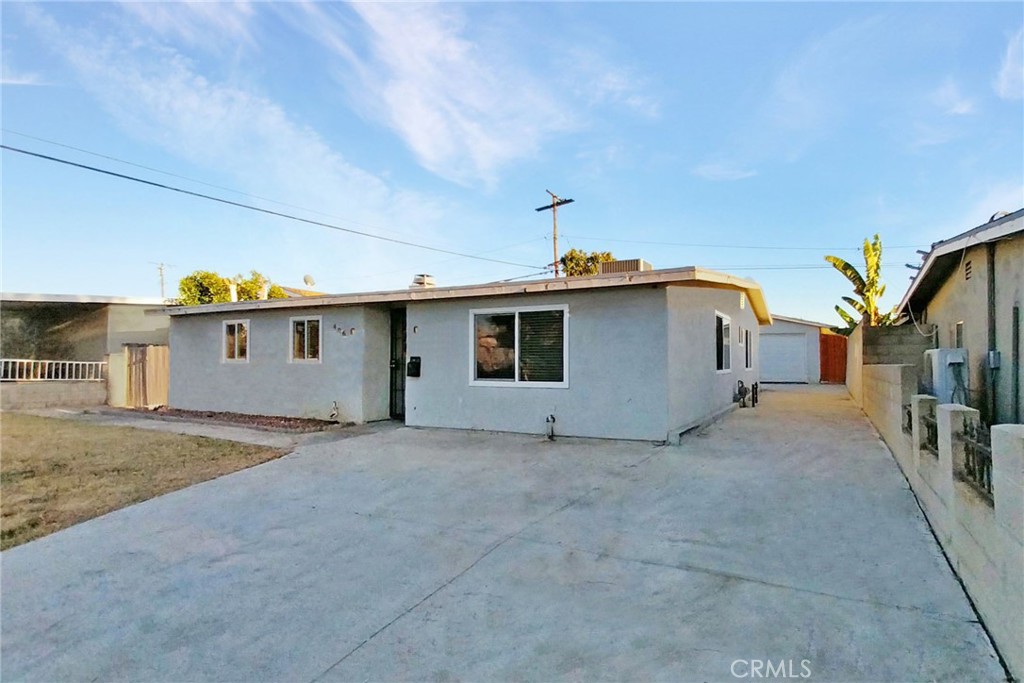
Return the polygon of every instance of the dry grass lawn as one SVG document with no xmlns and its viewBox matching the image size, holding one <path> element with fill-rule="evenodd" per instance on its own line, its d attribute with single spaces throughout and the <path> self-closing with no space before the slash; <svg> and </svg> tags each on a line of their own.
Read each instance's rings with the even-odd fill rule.
<svg viewBox="0 0 1024 683">
<path fill-rule="evenodd" d="M 129 428 L 86 424 L 68 419 L 55 419 L 0 412 L 0 550 L 12 547 L 128 505 L 279 457 L 287 451 L 214 439 Z"/>
</svg>

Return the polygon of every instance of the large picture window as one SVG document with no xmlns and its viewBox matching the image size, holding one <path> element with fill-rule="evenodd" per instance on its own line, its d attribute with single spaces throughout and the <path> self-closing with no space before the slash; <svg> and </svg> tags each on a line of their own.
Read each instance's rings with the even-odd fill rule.
<svg viewBox="0 0 1024 683">
<path fill-rule="evenodd" d="M 224 362 L 248 362 L 248 340 L 249 320 L 244 320 L 224 321 L 223 332 L 223 341 L 222 345 Z"/>
<path fill-rule="evenodd" d="M 716 367 L 717 371 L 722 372 L 730 371 L 731 367 L 731 321 L 729 317 L 716 312 Z"/>
<path fill-rule="evenodd" d="M 291 351 L 290 360 L 295 361 L 309 361 L 318 362 L 320 358 L 321 335 L 320 331 L 321 325 L 321 317 L 316 317 L 291 318 Z"/>
<path fill-rule="evenodd" d="M 502 386 L 515 385 L 567 387 L 567 308 L 561 307 L 535 307 L 486 311 L 471 311 L 471 384 Z"/>
</svg>

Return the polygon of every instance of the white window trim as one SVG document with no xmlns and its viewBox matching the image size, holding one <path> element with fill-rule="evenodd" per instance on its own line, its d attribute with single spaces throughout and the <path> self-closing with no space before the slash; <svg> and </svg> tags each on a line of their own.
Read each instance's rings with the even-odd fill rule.
<svg viewBox="0 0 1024 683">
<path fill-rule="evenodd" d="M 323 328 L 322 315 L 310 315 L 308 316 L 295 316 L 289 318 L 288 334 L 287 357 L 289 363 L 298 364 L 321 364 L 323 355 Z M 318 323 L 318 341 L 319 357 L 314 359 L 302 358 L 295 358 L 293 352 L 293 345 L 294 323 L 297 321 L 310 321 L 315 319 Z"/>
<path fill-rule="evenodd" d="M 744 365 L 746 370 L 753 370 L 754 360 L 753 344 L 754 338 L 749 328 L 744 331 L 745 335 L 750 335 L 750 342 L 747 346 L 750 348 L 745 349 L 744 360 Z"/>
<path fill-rule="evenodd" d="M 731 317 L 728 315 L 716 310 L 715 312 L 716 320 L 716 329 L 717 327 L 717 318 L 723 318 L 723 324 L 729 324 L 728 362 L 730 367 L 723 369 L 716 369 L 715 372 L 720 375 L 732 373 L 732 360 L 731 356 L 732 346 L 731 334 L 732 330 L 732 324 Z M 716 365 L 717 367 L 717 346 L 715 350 Z M 715 342 L 717 344 L 717 335 Z"/>
<path fill-rule="evenodd" d="M 737 345 L 744 348 L 745 344 L 744 336 L 747 331 L 742 325 L 737 325 Z"/>
<path fill-rule="evenodd" d="M 965 336 L 965 329 L 964 320 L 954 322 L 953 327 L 951 345 L 954 348 L 964 348 L 964 344 L 966 343 Z M 959 335 L 958 332 L 958 327 L 959 329 Z M 960 342 L 958 346 L 958 341 Z"/>
<path fill-rule="evenodd" d="M 473 309 L 469 310 L 469 347 L 468 352 L 469 386 L 481 387 L 526 388 L 550 388 L 569 389 L 569 309 L 567 304 L 551 304 L 545 305 Z M 515 319 L 515 355 L 514 359 L 515 379 L 511 380 L 476 380 L 476 342 L 475 315 L 504 314 L 537 311 L 554 311 L 563 310 L 563 382 L 528 382 L 519 380 L 519 315 Z"/>
<path fill-rule="evenodd" d="M 228 364 L 247 364 L 251 355 L 251 348 L 252 342 L 251 327 L 249 319 L 222 320 L 222 331 L 220 347 L 221 362 Z M 246 357 L 243 359 L 236 358 L 232 359 L 227 358 L 226 349 L 226 327 L 230 324 L 238 325 L 240 324 L 244 325 L 246 329 Z M 237 354 L 237 329 L 236 331 L 236 356 Z"/>
</svg>

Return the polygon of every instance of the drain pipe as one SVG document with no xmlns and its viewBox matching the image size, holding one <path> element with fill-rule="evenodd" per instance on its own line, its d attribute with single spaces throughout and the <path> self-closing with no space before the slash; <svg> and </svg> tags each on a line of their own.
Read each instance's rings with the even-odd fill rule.
<svg viewBox="0 0 1024 683">
<path fill-rule="evenodd" d="M 1021 412 L 1020 379 L 1021 349 L 1021 326 L 1020 305 L 1015 305 L 1012 310 L 1012 379 L 1013 413 L 1018 423 L 1024 423 L 1024 416 Z"/>
<path fill-rule="evenodd" d="M 988 391 L 988 418 L 989 424 L 997 424 L 997 390 L 999 361 L 997 351 L 995 259 L 996 242 L 990 242 L 986 244 L 987 250 L 987 274 L 988 342 L 988 350 L 986 366 L 989 384 Z"/>
</svg>

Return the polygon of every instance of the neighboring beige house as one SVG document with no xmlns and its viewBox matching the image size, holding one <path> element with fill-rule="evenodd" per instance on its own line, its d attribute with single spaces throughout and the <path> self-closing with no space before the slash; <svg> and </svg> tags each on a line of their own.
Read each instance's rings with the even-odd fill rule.
<svg viewBox="0 0 1024 683">
<path fill-rule="evenodd" d="M 58 405 L 114 405 L 166 403 L 166 380 L 160 381 L 161 370 L 145 366 L 147 360 L 166 353 L 170 318 L 164 314 L 146 312 L 165 304 L 161 299 L 100 296 L 21 293 L 0 293 L 0 404 L 5 408 L 25 408 Z M 163 401 L 159 395 L 163 383 Z"/>
<path fill-rule="evenodd" d="M 995 216 L 988 223 L 933 245 L 922 266 L 899 306 L 900 312 L 911 317 L 907 324 L 934 325 L 934 347 L 965 349 L 967 353 L 967 405 L 980 411 L 985 421 L 991 424 L 1024 422 L 1022 399 L 1024 379 L 1021 372 L 1022 340 L 1021 308 L 1024 304 L 1024 208 L 1009 214 Z"/>
</svg>

